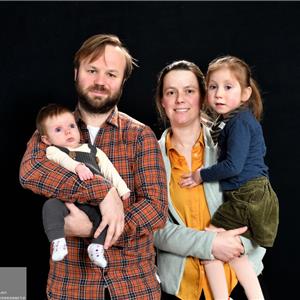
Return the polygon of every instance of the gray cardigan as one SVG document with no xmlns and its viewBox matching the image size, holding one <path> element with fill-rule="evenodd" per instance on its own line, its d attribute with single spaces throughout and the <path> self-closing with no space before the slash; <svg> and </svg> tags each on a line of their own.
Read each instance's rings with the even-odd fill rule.
<svg viewBox="0 0 300 300">
<path fill-rule="evenodd" d="M 186 256 L 192 256 L 201 259 L 212 259 L 212 243 L 216 233 L 210 232 L 200 231 L 186 227 L 173 206 L 168 184 L 168 194 L 169 216 L 168 220 L 164 228 L 155 232 L 154 237 L 154 242 L 157 249 L 157 255 L 158 273 L 161 280 L 163 291 L 170 294 L 175 295 L 178 293 L 184 269 Z M 248 239 L 241 237 L 245 251 L 253 265 L 256 274 L 260 274 L 263 268 L 262 260 L 265 253 L 265 248 L 259 247 Z M 218 182 L 204 183 L 204 189 L 210 213 L 212 216 L 222 202 L 222 194 Z M 204 167 L 210 166 L 216 162 L 217 158 L 217 149 L 212 140 L 208 128 L 203 126 L 205 150 L 204 151 Z M 170 182 L 171 170 L 170 162 L 166 152 L 165 141 L 168 130 L 167 128 L 159 141 L 163 157 L 167 175 L 168 182 Z"/>
</svg>

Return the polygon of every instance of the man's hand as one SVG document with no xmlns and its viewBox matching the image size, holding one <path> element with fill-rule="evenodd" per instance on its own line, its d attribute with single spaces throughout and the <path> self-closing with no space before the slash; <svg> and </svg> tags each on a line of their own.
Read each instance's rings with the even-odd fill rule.
<svg viewBox="0 0 300 300">
<path fill-rule="evenodd" d="M 244 249 L 242 245 L 240 240 L 239 235 L 243 233 L 247 230 L 247 227 L 242 227 L 235 229 L 226 231 L 217 233 L 217 234 L 212 244 L 212 253 L 216 259 L 218 259 L 224 262 L 227 262 L 239 256 L 244 253 Z"/>
<path fill-rule="evenodd" d="M 65 222 L 64 229 L 66 236 L 87 237 L 91 237 L 92 233 L 93 226 L 90 220 L 86 214 L 72 203 L 65 203 L 66 206 L 70 212 L 65 218 Z"/>
<path fill-rule="evenodd" d="M 100 211 L 102 215 L 102 221 L 98 228 L 95 232 L 94 236 L 96 239 L 103 230 L 108 224 L 108 227 L 107 234 L 104 245 L 104 249 L 107 249 L 113 245 L 118 239 L 122 233 L 124 228 L 124 213 L 123 204 L 116 190 L 113 186 L 99 205 Z"/>
</svg>

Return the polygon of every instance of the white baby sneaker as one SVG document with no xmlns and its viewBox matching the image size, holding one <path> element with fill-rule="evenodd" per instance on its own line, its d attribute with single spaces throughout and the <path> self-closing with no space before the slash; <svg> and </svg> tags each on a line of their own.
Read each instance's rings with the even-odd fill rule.
<svg viewBox="0 0 300 300">
<path fill-rule="evenodd" d="M 52 260 L 55 261 L 60 261 L 64 259 L 64 258 L 68 253 L 66 242 L 65 238 L 60 238 L 52 241 L 53 245 Z"/>
<path fill-rule="evenodd" d="M 88 252 L 89 257 L 92 262 L 98 266 L 104 268 L 107 266 L 107 262 L 104 256 L 104 250 L 103 245 L 93 243 L 89 245 L 87 250 Z"/>
</svg>

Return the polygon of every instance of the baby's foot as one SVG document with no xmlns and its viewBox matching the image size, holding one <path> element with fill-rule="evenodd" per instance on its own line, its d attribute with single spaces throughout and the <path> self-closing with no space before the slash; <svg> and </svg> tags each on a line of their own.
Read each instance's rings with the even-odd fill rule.
<svg viewBox="0 0 300 300">
<path fill-rule="evenodd" d="M 107 262 L 104 256 L 104 250 L 103 245 L 93 243 L 89 245 L 87 250 L 88 252 L 89 257 L 92 262 L 98 266 L 104 268 L 107 266 Z"/>
<path fill-rule="evenodd" d="M 60 261 L 64 259 L 64 258 L 68 253 L 66 242 L 65 238 L 61 238 L 53 240 L 53 245 L 52 260 L 55 261 Z"/>
</svg>

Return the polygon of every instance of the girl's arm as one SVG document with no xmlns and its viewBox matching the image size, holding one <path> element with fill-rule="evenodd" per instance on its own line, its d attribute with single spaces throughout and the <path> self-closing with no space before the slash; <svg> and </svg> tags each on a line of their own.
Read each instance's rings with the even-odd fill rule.
<svg viewBox="0 0 300 300">
<path fill-rule="evenodd" d="M 201 169 L 200 171 L 201 179 L 205 182 L 217 181 L 238 175 L 242 170 L 245 164 L 249 151 L 251 136 L 251 131 L 249 126 L 246 122 L 240 121 L 242 122 L 235 122 L 231 124 L 229 129 L 227 128 L 228 131 L 226 145 L 226 155 L 225 159 L 214 165 L 208 168 Z"/>
</svg>

